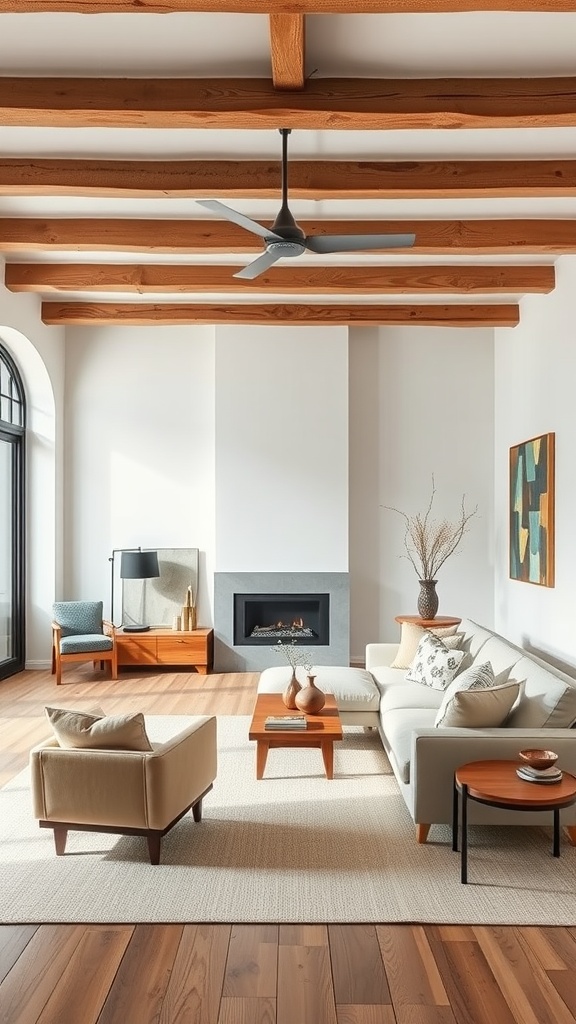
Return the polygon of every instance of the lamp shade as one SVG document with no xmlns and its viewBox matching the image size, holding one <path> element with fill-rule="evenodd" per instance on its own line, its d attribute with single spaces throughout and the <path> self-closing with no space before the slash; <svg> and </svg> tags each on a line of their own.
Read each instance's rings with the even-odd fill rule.
<svg viewBox="0 0 576 1024">
<path fill-rule="evenodd" d="M 120 573 L 121 579 L 145 579 L 159 577 L 160 573 L 159 569 L 157 551 L 125 551 L 121 552 Z"/>
</svg>

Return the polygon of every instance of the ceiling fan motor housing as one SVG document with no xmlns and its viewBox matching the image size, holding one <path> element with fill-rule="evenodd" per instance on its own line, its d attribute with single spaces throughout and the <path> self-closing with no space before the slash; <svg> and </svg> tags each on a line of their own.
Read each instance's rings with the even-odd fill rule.
<svg viewBox="0 0 576 1024">
<path fill-rule="evenodd" d="M 286 239 L 280 241 L 272 238 L 266 241 L 266 251 L 275 253 L 279 258 L 294 257 L 302 255 L 306 250 L 306 246 L 299 241 Z"/>
</svg>

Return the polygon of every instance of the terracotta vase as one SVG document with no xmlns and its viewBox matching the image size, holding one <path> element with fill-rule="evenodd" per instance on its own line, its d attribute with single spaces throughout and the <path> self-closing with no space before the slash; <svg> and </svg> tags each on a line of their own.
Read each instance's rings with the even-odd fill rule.
<svg viewBox="0 0 576 1024">
<path fill-rule="evenodd" d="M 422 619 L 434 619 L 438 610 L 439 600 L 436 591 L 437 580 L 419 580 L 420 588 L 417 605 L 419 614 Z"/>
<path fill-rule="evenodd" d="M 292 670 L 292 676 L 282 696 L 282 699 L 286 707 L 290 710 L 297 710 L 297 705 L 295 701 L 296 696 L 302 688 L 300 683 L 297 678 L 295 670 Z"/>
<path fill-rule="evenodd" d="M 301 712 L 312 715 L 319 713 L 323 708 L 325 704 L 325 694 L 315 685 L 315 676 L 309 675 L 307 678 L 308 682 L 306 686 L 300 689 L 295 698 L 296 706 Z"/>
</svg>

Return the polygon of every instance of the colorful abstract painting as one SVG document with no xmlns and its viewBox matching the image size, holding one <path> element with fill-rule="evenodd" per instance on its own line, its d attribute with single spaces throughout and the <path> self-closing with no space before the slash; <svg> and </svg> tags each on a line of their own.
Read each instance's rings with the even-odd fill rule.
<svg viewBox="0 0 576 1024">
<path fill-rule="evenodd" d="M 510 578 L 549 587 L 554 587 L 554 433 L 547 433 L 510 448 Z"/>
</svg>

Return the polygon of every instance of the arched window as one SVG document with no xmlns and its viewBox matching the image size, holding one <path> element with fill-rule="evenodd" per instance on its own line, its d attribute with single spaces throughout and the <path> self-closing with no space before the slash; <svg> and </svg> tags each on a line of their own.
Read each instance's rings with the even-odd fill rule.
<svg viewBox="0 0 576 1024">
<path fill-rule="evenodd" d="M 7 350 L 0 345 L 0 680 L 24 669 L 25 643 L 24 502 L 24 473 L 26 408 L 23 384 L 16 365 Z"/>
</svg>

